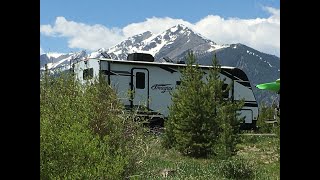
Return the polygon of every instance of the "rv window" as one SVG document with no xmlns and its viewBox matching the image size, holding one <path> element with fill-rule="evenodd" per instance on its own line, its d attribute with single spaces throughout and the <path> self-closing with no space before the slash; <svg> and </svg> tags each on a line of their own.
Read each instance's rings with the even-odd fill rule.
<svg viewBox="0 0 320 180">
<path fill-rule="evenodd" d="M 83 79 L 86 80 L 94 78 L 93 77 L 93 68 L 88 68 L 90 69 L 84 69 L 83 72 Z"/>
<path fill-rule="evenodd" d="M 145 87 L 145 73 L 141 72 L 137 72 L 136 75 L 136 88 L 139 89 L 144 89 Z"/>
<path fill-rule="evenodd" d="M 223 84 L 222 89 L 223 94 L 222 92 L 223 98 L 228 98 L 229 96 L 229 91 L 226 91 L 226 90 L 228 86 L 228 84 Z"/>
</svg>

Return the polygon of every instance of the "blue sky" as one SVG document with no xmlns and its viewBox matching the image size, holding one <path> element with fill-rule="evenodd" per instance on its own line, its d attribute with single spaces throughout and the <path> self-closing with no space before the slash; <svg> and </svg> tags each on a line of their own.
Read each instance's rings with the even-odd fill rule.
<svg viewBox="0 0 320 180">
<path fill-rule="evenodd" d="M 280 0 L 185 0 L 85 0 L 40 0 L 40 52 L 56 52 L 65 53 L 77 51 L 84 49 L 90 52 L 102 48 L 108 48 L 133 35 L 141 33 L 148 30 L 156 34 L 161 32 L 179 23 L 187 25 L 188 27 L 219 44 L 242 43 L 254 48 L 263 52 L 280 56 Z"/>
</svg>

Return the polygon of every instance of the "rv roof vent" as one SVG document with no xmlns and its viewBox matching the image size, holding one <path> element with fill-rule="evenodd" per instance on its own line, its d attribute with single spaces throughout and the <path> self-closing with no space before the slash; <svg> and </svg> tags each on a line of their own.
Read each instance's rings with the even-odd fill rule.
<svg viewBox="0 0 320 180">
<path fill-rule="evenodd" d="M 133 54 L 128 54 L 127 59 L 127 60 L 136 61 L 141 61 L 154 62 L 154 58 L 151 54 L 141 53 L 131 53 Z"/>
</svg>

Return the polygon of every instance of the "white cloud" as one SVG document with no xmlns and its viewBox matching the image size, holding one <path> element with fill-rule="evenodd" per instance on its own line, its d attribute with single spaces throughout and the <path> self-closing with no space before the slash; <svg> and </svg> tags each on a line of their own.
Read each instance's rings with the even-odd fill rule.
<svg viewBox="0 0 320 180">
<path fill-rule="evenodd" d="M 279 56 L 280 54 L 280 10 L 268 7 L 264 8 L 272 15 L 267 18 L 245 19 L 232 18 L 226 19 L 216 16 L 210 15 L 202 19 L 194 25 L 194 30 L 219 44 L 223 44 L 240 43 L 247 45 L 260 51 L 272 54 Z"/>
<path fill-rule="evenodd" d="M 142 22 L 134 23 L 130 24 L 123 28 L 108 28 L 102 25 L 89 25 L 66 20 L 64 17 L 57 17 L 55 24 L 53 26 L 49 25 L 40 25 L 40 32 L 48 36 L 59 36 L 68 38 L 68 44 L 70 48 L 81 48 L 89 50 L 96 50 L 103 47 L 108 48 L 131 36 L 148 31 L 150 31 L 155 34 L 160 33 L 173 26 L 179 24 L 183 24 L 194 30 L 196 32 L 219 44 L 241 43 L 263 52 L 280 56 L 280 10 L 270 7 L 263 7 L 263 9 L 271 15 L 267 18 L 246 19 L 232 18 L 225 19 L 217 15 L 208 15 L 194 24 L 181 19 L 174 19 L 169 17 L 159 18 L 155 17 L 149 18 Z"/>
<path fill-rule="evenodd" d="M 51 36 L 68 37 L 68 46 L 71 48 L 81 48 L 91 50 L 96 50 L 102 47 L 109 47 L 116 44 L 124 39 L 123 35 L 121 30 L 117 28 L 112 28 L 110 29 L 102 25 L 89 25 L 82 23 L 78 23 L 73 21 L 69 21 L 62 17 L 57 17 L 54 26 L 48 25 L 40 25 L 40 32 L 47 36 Z"/>
<path fill-rule="evenodd" d="M 147 18 L 146 21 L 138 23 L 134 23 L 130 24 L 123 28 L 123 33 L 125 37 L 129 37 L 137 34 L 142 33 L 146 31 L 150 31 L 154 34 L 162 33 L 164 31 L 178 24 L 183 24 L 191 28 L 192 24 L 188 22 L 181 19 L 173 19 L 169 17 L 161 18 L 153 17 L 151 18 Z"/>
<path fill-rule="evenodd" d="M 277 9 L 272 7 L 264 6 L 263 9 L 268 12 L 274 16 L 279 18 L 280 21 L 280 9 Z"/>
</svg>

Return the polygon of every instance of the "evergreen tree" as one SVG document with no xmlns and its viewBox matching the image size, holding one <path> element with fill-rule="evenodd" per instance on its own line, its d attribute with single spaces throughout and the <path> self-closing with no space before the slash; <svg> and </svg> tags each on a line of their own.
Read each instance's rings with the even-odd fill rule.
<svg viewBox="0 0 320 180">
<path fill-rule="evenodd" d="M 217 154 L 222 147 L 227 147 L 225 149 L 233 149 L 233 146 L 228 146 L 224 143 L 229 143 L 235 138 L 232 136 L 235 125 L 233 123 L 236 118 L 235 109 L 238 107 L 229 100 L 225 100 L 223 96 L 224 93 L 229 92 L 230 87 L 223 91 L 224 80 L 220 80 L 220 72 L 221 68 L 215 55 L 213 61 L 213 67 L 205 78 L 204 73 L 196 63 L 195 55 L 191 52 L 189 52 L 187 58 L 187 66 L 182 70 L 181 83 L 177 90 L 172 93 L 172 104 L 169 108 L 170 111 L 168 119 L 165 124 L 166 129 L 164 139 L 164 145 L 169 148 L 174 147 L 178 149 L 182 154 L 195 157 L 205 157 L 212 154 Z M 222 142 L 224 145 L 220 146 Z"/>
<path fill-rule="evenodd" d="M 209 75 L 207 79 L 207 86 L 209 89 L 209 94 L 214 96 L 210 99 L 213 99 L 212 103 L 212 107 L 214 107 L 214 117 L 217 121 L 216 125 L 217 129 L 215 129 L 218 135 L 217 140 L 213 147 L 214 154 L 220 157 L 228 157 L 235 154 L 236 150 L 236 144 L 238 144 L 240 140 L 239 136 L 240 126 L 240 122 L 244 120 L 239 120 L 239 113 L 237 113 L 237 110 L 241 109 L 244 103 L 244 100 L 238 101 L 233 101 L 229 95 L 229 90 L 233 87 L 233 83 L 229 84 L 224 88 L 225 81 L 226 79 L 221 80 L 220 75 L 221 70 L 221 66 L 215 54 L 212 63 L 213 68 L 210 71 Z"/>
</svg>

